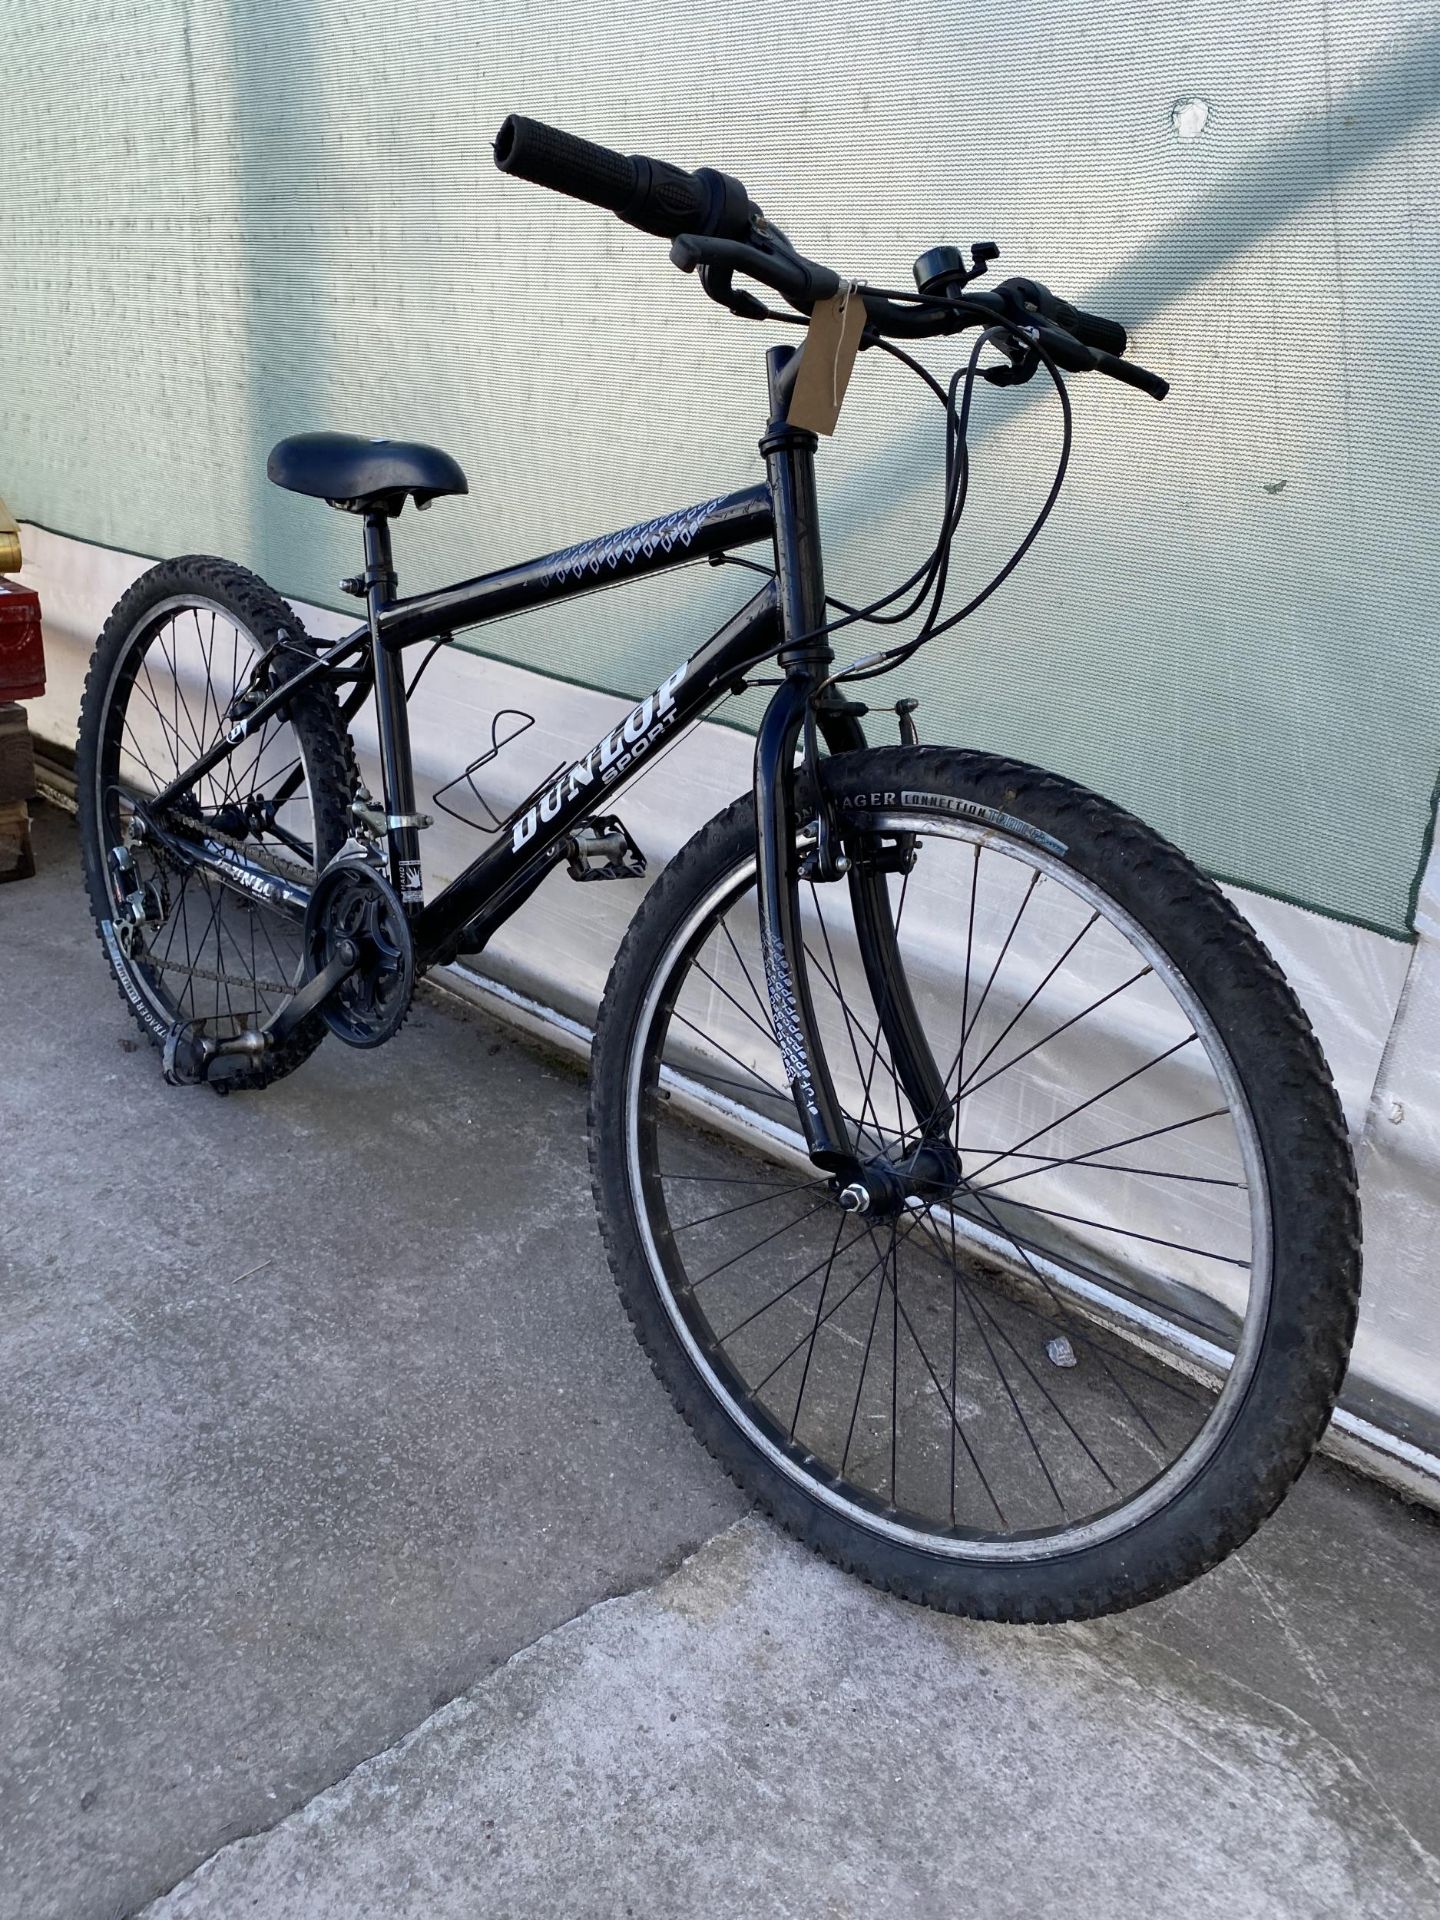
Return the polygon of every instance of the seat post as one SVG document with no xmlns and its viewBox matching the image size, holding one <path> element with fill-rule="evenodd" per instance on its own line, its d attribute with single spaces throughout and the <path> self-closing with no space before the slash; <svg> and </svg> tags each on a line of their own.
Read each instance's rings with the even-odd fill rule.
<svg viewBox="0 0 1440 1920">
<path fill-rule="evenodd" d="M 394 571 L 389 516 L 381 511 L 367 511 L 364 516 L 365 581 L 367 595 L 377 586 L 382 594 L 381 606 L 393 601 L 398 591 L 398 582 Z"/>
<path fill-rule="evenodd" d="M 393 565 L 389 515 L 375 510 L 364 515 L 365 571 L 364 580 L 374 674 L 378 742 L 381 764 L 389 876 L 407 910 L 416 911 L 424 903 L 411 748 L 401 655 L 383 643 L 379 615 L 397 598 L 398 584 Z"/>
</svg>

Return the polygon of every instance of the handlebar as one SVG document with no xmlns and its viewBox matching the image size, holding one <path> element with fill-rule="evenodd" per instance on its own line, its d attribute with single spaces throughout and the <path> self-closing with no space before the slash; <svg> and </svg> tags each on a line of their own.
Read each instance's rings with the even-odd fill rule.
<svg viewBox="0 0 1440 1920">
<path fill-rule="evenodd" d="M 684 233 L 727 237 L 739 241 L 747 237 L 758 213 L 741 182 L 707 167 L 692 172 L 640 155 L 626 156 L 534 120 L 512 114 L 504 121 L 494 141 L 495 164 L 503 172 L 608 210 L 638 229 L 670 239 Z"/>
<path fill-rule="evenodd" d="M 640 155 L 627 156 L 514 113 L 502 125 L 494 141 L 495 164 L 502 172 L 598 206 L 638 229 L 671 240 L 670 259 L 681 271 L 698 272 L 706 294 L 739 314 L 763 318 L 765 305 L 733 284 L 737 273 L 770 288 L 799 313 L 808 314 L 843 285 L 836 271 L 801 256 L 754 202 L 740 180 L 707 167 L 690 171 Z M 1129 341 L 1123 324 L 1078 308 L 1031 279 L 1011 278 L 991 289 L 924 298 L 916 304 L 858 287 L 867 312 L 866 337 L 927 338 L 981 326 L 1001 329 L 1014 366 L 991 377 L 1026 379 L 1027 340 L 1067 372 L 1097 371 L 1162 400 L 1170 388 L 1163 378 L 1122 358 Z M 1030 351 L 1029 372 L 1038 363 Z"/>
</svg>

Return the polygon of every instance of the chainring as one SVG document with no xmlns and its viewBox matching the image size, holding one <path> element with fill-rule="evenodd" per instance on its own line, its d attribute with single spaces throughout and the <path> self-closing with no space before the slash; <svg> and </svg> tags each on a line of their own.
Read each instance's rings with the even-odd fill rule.
<svg viewBox="0 0 1440 1920">
<path fill-rule="evenodd" d="M 409 1011 L 415 983 L 414 948 L 404 904 L 386 878 L 366 856 L 358 853 L 341 853 L 327 865 L 314 885 L 303 926 L 308 977 L 313 977 L 333 959 L 337 939 L 342 936 L 358 945 L 361 957 L 358 967 L 335 988 L 318 1010 L 330 1031 L 351 1047 L 369 1048 L 381 1045 L 398 1031 Z"/>
</svg>

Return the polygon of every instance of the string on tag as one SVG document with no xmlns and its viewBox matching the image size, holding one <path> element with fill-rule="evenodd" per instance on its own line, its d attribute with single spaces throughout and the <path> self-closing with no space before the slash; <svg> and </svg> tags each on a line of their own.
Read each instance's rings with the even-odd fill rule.
<svg viewBox="0 0 1440 1920">
<path fill-rule="evenodd" d="M 843 396 L 840 387 L 840 370 L 841 354 L 850 299 L 858 283 L 848 280 L 842 282 L 836 311 L 837 329 L 835 339 L 834 354 L 831 365 L 831 401 L 837 416 Z"/>
</svg>

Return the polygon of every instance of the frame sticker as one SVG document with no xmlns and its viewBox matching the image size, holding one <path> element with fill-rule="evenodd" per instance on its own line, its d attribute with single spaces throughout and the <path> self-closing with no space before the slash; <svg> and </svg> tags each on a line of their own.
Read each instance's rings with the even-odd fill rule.
<svg viewBox="0 0 1440 1920">
<path fill-rule="evenodd" d="M 540 823 L 554 821 L 563 805 L 595 782 L 602 788 L 614 782 L 676 722 L 675 695 L 690 670 L 691 661 L 687 658 L 611 732 L 556 778 L 536 802 L 512 826 L 512 850 L 518 853 L 537 833 Z"/>
<path fill-rule="evenodd" d="M 725 504 L 728 496 L 722 495 L 707 501 L 562 550 L 553 555 L 548 580 L 553 583 L 600 574 L 654 555 L 658 550 L 667 553 L 690 546 L 696 534 L 715 509 Z"/>
</svg>

